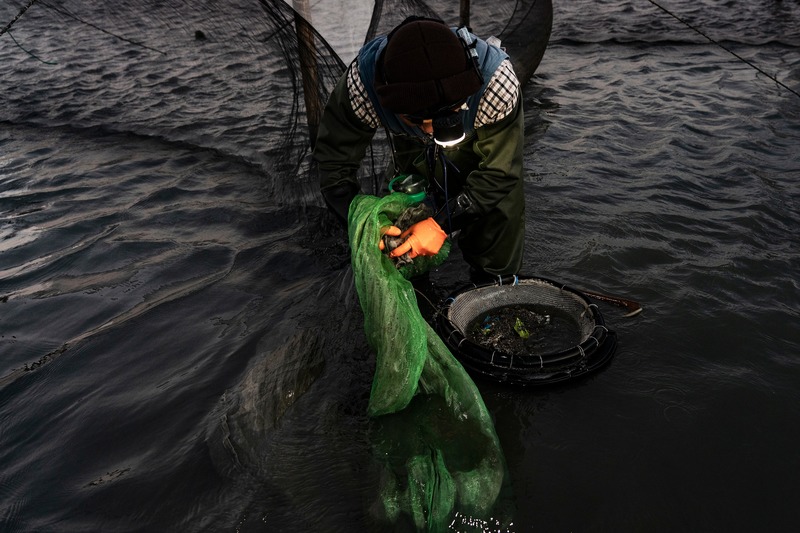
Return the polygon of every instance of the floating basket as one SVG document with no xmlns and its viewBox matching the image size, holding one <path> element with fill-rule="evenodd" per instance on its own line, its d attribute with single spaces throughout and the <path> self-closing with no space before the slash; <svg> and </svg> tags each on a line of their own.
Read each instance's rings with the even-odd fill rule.
<svg viewBox="0 0 800 533">
<path fill-rule="evenodd" d="M 447 345 L 468 371 L 478 376 L 508 384 L 521 385 L 534 385 L 558 382 L 578 377 L 600 368 L 611 359 L 616 348 L 616 335 L 606 327 L 598 307 L 578 291 L 544 278 L 513 278 L 488 285 L 474 286 L 458 291 L 447 298 L 437 314 L 436 329 Z M 512 316 L 516 312 L 529 318 L 533 312 L 539 316 L 544 329 L 517 319 L 517 330 L 510 333 L 525 337 L 521 350 L 506 351 L 481 338 L 481 328 L 490 328 L 492 315 Z M 556 321 L 569 330 L 567 335 L 560 334 L 558 339 L 547 339 L 552 323 Z"/>
</svg>

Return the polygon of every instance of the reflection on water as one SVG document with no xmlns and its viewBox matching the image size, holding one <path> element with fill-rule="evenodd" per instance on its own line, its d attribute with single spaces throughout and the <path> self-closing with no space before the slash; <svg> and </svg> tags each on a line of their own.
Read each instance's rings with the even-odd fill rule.
<svg viewBox="0 0 800 533">
<path fill-rule="evenodd" d="M 85 26 L 32 29 L 20 24 L 13 35 L 37 52 L 62 62 L 48 70 L 0 36 L 2 100 L 0 134 L 0 520 L 8 531 L 100 530 L 381 531 L 374 505 L 395 447 L 423 442 L 417 420 L 371 420 L 365 415 L 374 367 L 352 283 L 346 243 L 314 191 L 315 178 L 269 167 L 284 138 L 285 104 L 259 68 L 223 57 L 233 73 L 201 109 L 185 103 L 200 87 L 185 83 L 216 50 L 213 27 L 205 44 L 189 39 L 190 63 L 148 72 L 137 47 L 92 46 Z M 459 510 L 452 518 L 453 531 L 495 530 L 501 524 L 511 530 L 605 531 L 748 530 L 785 530 L 800 517 L 785 497 L 800 490 L 793 469 L 800 400 L 798 255 L 800 100 L 644 3 L 557 4 L 553 41 L 526 95 L 527 273 L 637 300 L 645 311 L 631 320 L 614 307 L 602 307 L 607 322 L 620 336 L 618 355 L 602 373 L 571 385 L 520 391 L 478 382 L 508 462 L 508 487 L 497 517 L 476 517 Z M 794 88 L 800 80 L 797 3 L 764 1 L 719 11 L 713 1 L 670 5 Z M 467 468 L 479 443 L 465 427 L 439 423 L 437 406 L 420 400 L 414 415 L 426 418 L 456 465 Z M 431 279 L 445 290 L 465 274 L 458 251 Z M 173 89 L 163 102 L 138 100 L 139 91 L 166 79 Z M 246 117 L 227 116 L 241 94 L 255 94 Z M 95 54 L 100 60 L 96 80 L 80 74 Z M 66 50 L 73 32 L 86 33 L 81 50 Z M 259 67 L 283 71 L 271 55 Z M 113 89 L 130 89 L 129 100 L 117 100 Z M 118 125 L 112 128 L 93 127 L 100 118 Z M 41 8 L 30 21 L 49 20 Z"/>
</svg>

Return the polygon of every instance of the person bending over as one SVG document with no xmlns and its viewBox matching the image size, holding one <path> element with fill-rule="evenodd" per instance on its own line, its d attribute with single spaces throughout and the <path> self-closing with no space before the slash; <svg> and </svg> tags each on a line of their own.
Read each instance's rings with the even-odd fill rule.
<svg viewBox="0 0 800 533">
<path fill-rule="evenodd" d="M 329 208 L 346 224 L 349 204 L 360 191 L 357 172 L 378 126 L 385 128 L 392 150 L 392 161 L 386 178 L 415 173 L 428 179 L 427 201 L 432 205 L 435 215 L 412 226 L 402 235 L 409 238 L 391 254 L 436 255 L 448 234 L 456 240 L 475 278 L 517 274 L 522 264 L 525 225 L 522 170 L 523 114 L 520 85 L 507 55 L 500 48 L 474 36 L 465 28 L 453 29 L 436 19 L 409 17 L 391 32 L 364 45 L 337 84 L 324 109 L 313 155 L 320 171 L 321 191 Z M 385 229 L 392 236 L 400 233 L 397 227 Z"/>
</svg>

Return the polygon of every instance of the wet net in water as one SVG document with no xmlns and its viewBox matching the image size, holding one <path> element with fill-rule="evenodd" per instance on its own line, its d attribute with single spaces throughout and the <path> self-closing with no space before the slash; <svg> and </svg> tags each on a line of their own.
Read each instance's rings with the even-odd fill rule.
<svg viewBox="0 0 800 533">
<path fill-rule="evenodd" d="M 352 57 L 340 58 L 318 30 L 283 0 L 26 0 L 11 0 L 0 5 L 0 81 L 3 85 L 0 122 L 102 134 L 120 133 L 214 151 L 227 158 L 255 166 L 262 172 L 264 186 L 276 203 L 300 206 L 324 206 L 311 156 L 322 106 Z M 417 529 L 444 530 L 454 516 L 488 517 L 508 477 L 502 452 L 489 415 L 475 386 L 415 308 L 413 291 L 392 263 L 369 252 L 377 241 L 373 215 L 401 206 L 368 198 L 353 229 L 360 237 L 351 240 L 354 257 L 365 262 L 354 266 L 366 319 L 365 330 L 379 356 L 369 410 L 374 419 L 376 457 L 387 460 L 385 481 L 381 493 L 385 519 L 392 523 L 409 522 Z M 521 81 L 527 80 L 538 65 L 550 34 L 553 10 L 549 0 L 525 0 L 474 5 L 467 20 L 454 1 L 378 0 L 363 42 L 391 29 L 409 15 L 433 16 L 454 25 L 464 21 L 480 36 L 502 38 Z M 379 131 L 359 173 L 364 192 L 378 192 L 389 150 Z M 402 351 L 394 341 L 401 333 L 398 328 L 410 328 L 413 346 Z M 399 381 L 391 355 L 405 358 L 403 378 Z M 396 438 L 405 423 L 419 431 L 404 440 Z M 387 272 L 372 276 L 386 266 Z"/>
</svg>

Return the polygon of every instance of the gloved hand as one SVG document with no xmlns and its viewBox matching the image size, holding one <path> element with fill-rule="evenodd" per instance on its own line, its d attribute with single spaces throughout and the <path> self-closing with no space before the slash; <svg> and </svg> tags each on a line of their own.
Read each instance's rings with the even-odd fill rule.
<svg viewBox="0 0 800 533">
<path fill-rule="evenodd" d="M 396 237 L 400 236 L 402 232 L 398 227 L 394 226 L 388 226 L 381 229 L 381 238 L 379 242 L 379 248 L 382 252 L 385 248 L 385 245 L 383 237 L 384 235 L 388 235 L 392 237 Z"/>
<path fill-rule="evenodd" d="M 413 259 L 419 255 L 432 256 L 437 254 L 441 248 L 447 236 L 447 235 L 433 218 L 428 218 L 413 225 L 399 235 L 407 240 L 390 253 L 390 258 L 395 258 L 407 253 L 409 257 Z"/>
</svg>

